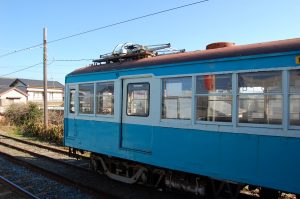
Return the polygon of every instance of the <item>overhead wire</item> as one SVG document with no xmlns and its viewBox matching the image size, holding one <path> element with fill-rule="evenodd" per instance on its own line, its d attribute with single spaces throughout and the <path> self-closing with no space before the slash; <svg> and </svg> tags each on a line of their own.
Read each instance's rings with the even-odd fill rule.
<svg viewBox="0 0 300 199">
<path fill-rule="evenodd" d="M 42 64 L 44 62 L 39 62 L 39 63 L 26 67 L 12 72 L 2 75 L 0 75 L 0 77 L 4 77 L 12 74 L 26 70 L 34 67 Z"/>
<path fill-rule="evenodd" d="M 44 63 L 42 62 L 38 62 L 40 63 L 37 63 L 33 65 L 28 66 L 12 72 L 2 75 L 0 75 L 0 78 L 3 77 L 16 73 L 26 70 L 28 70 L 29 69 L 40 65 Z M 56 61 L 52 60 L 48 63 L 48 66 L 54 63 Z"/>
<path fill-rule="evenodd" d="M 107 28 L 130 22 L 145 18 L 156 15 L 172 11 L 183 8 L 203 3 L 208 1 L 210 0 L 200 0 L 202 1 L 197 1 L 192 3 L 186 4 L 179 6 L 163 10 L 152 13 L 129 19 L 114 23 L 96 28 L 85 31 L 67 36 L 53 40 L 51 40 L 47 42 L 48 44 L 53 43 L 67 39 L 75 37 L 92 32 Z M 32 49 L 43 45 L 43 43 L 41 43 L 28 47 L 10 52 L 0 55 L 0 58 L 4 57 L 20 52 Z"/>
<path fill-rule="evenodd" d="M 57 39 L 48 41 L 47 44 L 52 43 L 53 43 L 67 39 L 85 34 L 103 29 L 111 27 L 130 22 L 145 18 L 156 15 L 164 13 L 183 8 L 191 6 L 209 1 L 210 0 L 200 0 L 202 1 L 197 1 L 192 3 L 186 4 L 168 9 L 148 14 L 133 18 L 125 20 L 111 24 L 81 32 L 80 33 L 74 34 Z M 32 46 L 17 50 L 4 54 L 0 55 L 0 58 L 4 57 L 20 52 L 33 49 L 39 47 L 43 45 L 43 43 L 38 43 L 40 44 L 32 45 Z M 1 77 L 7 76 L 12 74 L 32 68 L 39 65 L 43 63 L 44 62 L 39 62 L 39 63 L 20 69 L 0 76 Z M 77 59 L 71 60 L 61 59 L 59 60 L 54 60 L 51 64 L 55 62 L 55 61 L 59 61 L 63 62 L 66 61 L 86 61 L 95 60 L 93 59 Z"/>
</svg>

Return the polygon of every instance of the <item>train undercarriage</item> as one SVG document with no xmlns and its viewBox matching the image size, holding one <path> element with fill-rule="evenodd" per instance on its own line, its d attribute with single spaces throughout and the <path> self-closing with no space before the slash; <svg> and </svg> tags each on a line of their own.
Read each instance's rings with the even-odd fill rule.
<svg viewBox="0 0 300 199">
<path fill-rule="evenodd" d="M 137 183 L 146 185 L 151 186 L 155 188 L 170 191 L 188 192 L 188 193 L 199 196 L 199 198 L 214 198 L 216 199 L 222 197 L 229 198 L 233 199 L 238 198 L 240 191 L 243 186 L 232 182 L 226 181 L 215 180 L 207 177 L 194 175 L 176 171 L 159 168 L 148 165 L 138 163 L 113 157 L 92 153 L 91 156 L 91 166 L 93 170 L 100 174 L 103 174 L 107 176 L 112 179 L 126 183 L 131 184 Z"/>
<path fill-rule="evenodd" d="M 198 196 L 201 198 L 208 198 L 213 199 L 226 198 L 235 199 L 240 198 L 242 192 L 245 194 L 245 186 L 249 192 L 255 193 L 254 189 L 259 191 L 253 196 L 265 199 L 276 199 L 280 196 L 281 192 L 272 189 L 236 183 L 235 182 L 213 179 L 208 177 L 171 170 L 160 168 L 123 159 L 95 153 L 90 153 L 90 166 L 95 172 L 101 175 L 105 175 L 114 180 L 129 184 L 136 184 L 134 183 L 142 184 L 153 187 L 160 190 L 186 192 Z M 70 150 L 71 155 L 77 156 L 76 149 Z M 292 198 L 300 198 L 298 195 Z"/>
</svg>

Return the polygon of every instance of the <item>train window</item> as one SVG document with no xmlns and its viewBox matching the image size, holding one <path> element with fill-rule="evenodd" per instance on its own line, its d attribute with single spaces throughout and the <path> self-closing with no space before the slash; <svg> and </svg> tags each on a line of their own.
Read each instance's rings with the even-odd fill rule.
<svg viewBox="0 0 300 199">
<path fill-rule="evenodd" d="M 70 89 L 69 92 L 69 113 L 75 113 L 75 89 Z"/>
<path fill-rule="evenodd" d="M 232 74 L 223 74 L 221 75 L 205 75 L 196 77 L 196 119 L 198 120 L 205 121 L 232 122 Z"/>
<path fill-rule="evenodd" d="M 290 103 L 289 101 L 290 107 L 290 125 L 293 125 L 300 126 L 300 70 L 292 70 L 294 71 L 290 71 L 289 91 L 289 97 Z"/>
<path fill-rule="evenodd" d="M 79 84 L 79 113 L 86 114 L 93 114 L 94 112 L 94 84 L 90 83 L 86 83 L 88 84 Z"/>
<path fill-rule="evenodd" d="M 114 113 L 114 83 L 112 82 L 102 82 L 96 84 L 96 114 L 111 115 L 115 114 Z"/>
<path fill-rule="evenodd" d="M 127 115 L 130 116 L 136 116 L 147 117 L 149 114 L 149 102 L 150 88 L 150 84 L 148 83 L 131 83 L 127 85 Z"/>
<path fill-rule="evenodd" d="M 192 93 L 192 78 L 190 77 L 182 77 L 178 78 L 171 78 L 163 79 L 163 83 L 162 114 L 162 118 L 165 119 L 191 119 L 191 107 L 192 97 L 191 99 Z"/>
<path fill-rule="evenodd" d="M 281 71 L 269 71 L 267 72 L 259 72 L 243 73 L 238 75 L 238 100 L 239 106 L 238 117 L 240 123 L 246 123 L 269 124 L 282 124 L 282 75 Z"/>
</svg>

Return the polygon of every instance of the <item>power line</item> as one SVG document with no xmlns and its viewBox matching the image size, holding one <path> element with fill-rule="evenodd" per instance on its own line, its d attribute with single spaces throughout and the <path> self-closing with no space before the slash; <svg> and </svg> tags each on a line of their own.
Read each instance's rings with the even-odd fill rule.
<svg viewBox="0 0 300 199">
<path fill-rule="evenodd" d="M 85 61 L 96 60 L 94 59 L 59 59 L 57 60 L 53 59 L 49 64 L 48 62 L 48 66 L 53 64 L 55 62 L 70 62 Z M 36 64 L 23 68 L 22 68 L 18 70 L 2 75 L 0 75 L 0 77 L 8 76 L 9 75 L 22 71 L 27 70 L 34 67 L 42 64 L 44 62 L 41 62 Z"/>
<path fill-rule="evenodd" d="M 122 24 L 134 21 L 152 16 L 168 12 L 191 6 L 209 1 L 210 0 L 200 0 L 202 1 L 198 1 L 191 3 L 183 5 L 168 9 L 152 13 L 129 19 L 118 22 L 100 27 L 92 29 L 82 32 L 74 34 L 57 39 L 50 41 L 46 42 L 49 44 L 49 43 L 53 43 L 67 39 L 85 34 L 103 29 L 104 29 Z M 4 54 L 0 55 L 0 58 L 16 53 L 32 49 L 43 45 L 43 43 L 41 43 L 29 47 L 17 50 Z"/>
<path fill-rule="evenodd" d="M 12 74 L 26 70 L 27 70 L 36 66 L 38 66 L 42 64 L 43 64 L 43 62 L 39 62 L 39 63 L 33 65 L 23 68 L 20 69 L 3 75 L 0 75 L 0 77 L 4 77 Z M 52 60 L 49 64 L 48 62 L 48 66 L 54 63 L 55 61 Z"/>
<path fill-rule="evenodd" d="M 12 51 L 8 53 L 4 54 L 1 55 L 0 58 L 5 57 L 9 55 L 24 51 L 31 50 L 35 48 L 39 47 L 44 44 L 42 43 L 38 44 L 32 46 L 17 50 Z"/>
<path fill-rule="evenodd" d="M 97 28 L 89 30 L 79 33 L 64 37 L 54 40 L 48 42 L 48 43 L 52 43 L 56 42 L 70 38 L 85 34 L 99 30 L 115 26 L 126 23 L 137 20 L 148 17 L 156 15 L 163 13 L 169 12 L 175 10 L 190 6 L 197 4 L 203 3 L 210 0 L 201 0 L 203 1 L 198 1 L 193 3 L 187 4 L 180 6 L 164 10 L 156 12 L 141 16 L 133 18 L 126 20 L 111 24 L 107 25 Z"/>
<path fill-rule="evenodd" d="M 39 63 L 26 67 L 12 72 L 10 73 L 5 74 L 0 76 L 0 77 L 4 77 L 18 72 L 26 70 L 30 68 L 32 68 L 36 66 L 40 65 L 44 62 L 39 62 Z"/>
</svg>

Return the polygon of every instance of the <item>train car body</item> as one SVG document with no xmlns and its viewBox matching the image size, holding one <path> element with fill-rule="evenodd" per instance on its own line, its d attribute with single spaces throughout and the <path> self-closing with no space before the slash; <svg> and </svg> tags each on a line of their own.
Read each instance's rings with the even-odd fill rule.
<svg viewBox="0 0 300 199">
<path fill-rule="evenodd" d="M 125 62 L 89 66 L 74 71 L 66 76 L 65 105 L 65 119 L 64 144 L 69 147 L 154 166 L 159 168 L 173 170 L 221 180 L 254 185 L 300 194 L 300 39 L 287 40 L 190 52 L 166 55 Z"/>
</svg>

